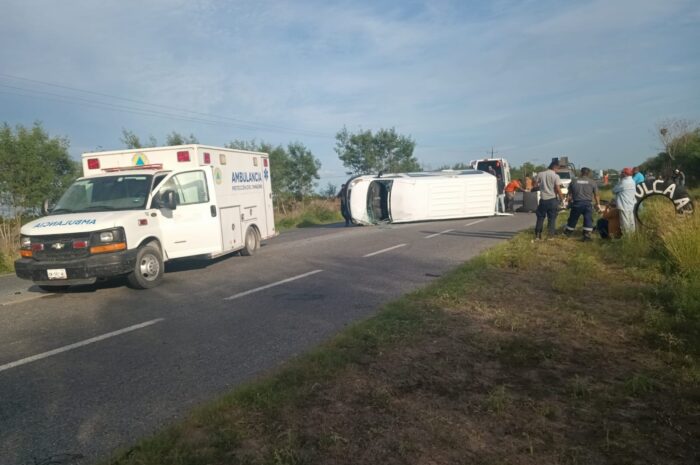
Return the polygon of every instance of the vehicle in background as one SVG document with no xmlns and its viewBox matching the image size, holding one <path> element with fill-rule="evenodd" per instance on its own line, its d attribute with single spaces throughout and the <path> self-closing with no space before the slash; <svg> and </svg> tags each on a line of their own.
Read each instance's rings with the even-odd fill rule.
<svg viewBox="0 0 700 465">
<path fill-rule="evenodd" d="M 472 168 L 492 174 L 494 173 L 498 179 L 499 175 L 502 179 L 504 187 L 511 181 L 511 176 L 509 162 L 503 158 L 486 158 L 479 160 L 473 160 L 469 163 Z"/>
<path fill-rule="evenodd" d="M 559 157 L 559 167 L 556 172 L 560 179 L 562 183 L 561 188 L 564 199 L 568 195 L 569 187 L 572 181 L 576 178 L 576 174 L 575 165 L 569 162 L 567 157 Z M 565 207 L 565 199 L 561 206 Z"/>
<path fill-rule="evenodd" d="M 497 196 L 497 181 L 495 177 L 479 170 L 470 170 L 388 174 L 379 176 L 369 175 L 357 176 L 347 181 L 347 204 L 353 223 L 366 225 L 386 223 L 396 223 L 490 216 L 494 215 Z"/>
<path fill-rule="evenodd" d="M 15 263 L 17 277 L 32 280 L 45 290 L 59 290 L 71 285 L 94 283 L 98 279 L 126 275 L 131 286 L 142 289 L 156 287 L 163 278 L 164 262 L 173 259 L 196 256 L 215 257 L 237 251 L 251 256 L 259 247 L 262 240 L 275 236 L 269 160 L 268 154 L 197 145 L 185 145 L 132 150 L 86 153 L 82 155 L 83 177 L 74 182 L 51 210 L 45 202 L 45 216 L 22 226 L 20 257 Z"/>
</svg>

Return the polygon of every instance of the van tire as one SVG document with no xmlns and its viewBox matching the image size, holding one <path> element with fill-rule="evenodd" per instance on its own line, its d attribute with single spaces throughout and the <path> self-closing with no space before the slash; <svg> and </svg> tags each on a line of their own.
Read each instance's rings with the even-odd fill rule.
<svg viewBox="0 0 700 465">
<path fill-rule="evenodd" d="M 65 292 L 70 286 L 66 285 L 60 285 L 56 286 L 48 285 L 38 285 L 38 287 L 42 290 L 46 292 L 53 293 Z"/>
<path fill-rule="evenodd" d="M 244 242 L 244 246 L 239 253 L 243 256 L 250 256 L 254 254 L 256 250 L 260 247 L 260 240 L 256 228 L 251 226 L 246 231 Z"/>
<path fill-rule="evenodd" d="M 164 272 L 164 265 L 162 255 L 159 249 L 156 245 L 149 243 L 139 248 L 137 253 L 133 271 L 127 275 L 127 279 L 130 286 L 135 289 L 148 289 L 153 288 L 159 285 L 163 278 Z"/>
</svg>

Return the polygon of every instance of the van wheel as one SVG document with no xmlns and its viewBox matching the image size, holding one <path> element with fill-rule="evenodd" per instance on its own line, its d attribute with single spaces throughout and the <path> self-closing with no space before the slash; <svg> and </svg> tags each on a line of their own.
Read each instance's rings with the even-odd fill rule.
<svg viewBox="0 0 700 465">
<path fill-rule="evenodd" d="M 148 244 L 139 248 L 137 253 L 136 260 L 134 267 L 134 271 L 127 275 L 128 282 L 131 287 L 137 289 L 148 289 L 156 287 L 162 281 L 164 272 L 164 266 L 161 252 L 156 246 Z"/>
<path fill-rule="evenodd" d="M 61 285 L 57 286 L 47 285 L 38 285 L 38 287 L 42 290 L 46 292 L 53 293 L 57 293 L 66 291 L 69 287 L 68 285 Z"/>
<path fill-rule="evenodd" d="M 254 227 L 249 227 L 246 232 L 244 244 L 244 248 L 239 252 L 244 256 L 249 256 L 253 255 L 260 245 L 259 237 Z"/>
</svg>

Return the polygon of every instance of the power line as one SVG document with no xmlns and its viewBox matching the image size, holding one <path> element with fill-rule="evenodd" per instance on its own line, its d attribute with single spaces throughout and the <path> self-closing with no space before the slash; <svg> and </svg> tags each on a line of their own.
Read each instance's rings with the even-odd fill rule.
<svg viewBox="0 0 700 465">
<path fill-rule="evenodd" d="M 133 103 L 140 105 L 169 110 L 170 112 L 161 112 L 156 110 L 123 106 L 119 107 L 132 110 L 143 111 L 150 111 L 158 114 L 164 117 L 173 115 L 171 111 L 196 115 L 236 123 L 231 125 L 247 128 L 269 130 L 313 137 L 332 137 L 327 134 L 317 131 L 302 130 L 284 126 L 245 120 L 223 115 L 216 115 L 173 106 L 164 105 L 88 90 L 63 85 L 44 81 L 16 76 L 4 73 L 0 73 L 2 77 L 58 88 L 75 92 L 93 95 Z M 12 86 L 5 85 L 3 86 L 19 89 L 28 92 L 34 92 L 47 94 L 61 97 L 67 99 L 76 99 L 104 105 L 118 105 L 111 103 L 92 100 L 61 94 L 57 94 L 33 89 L 19 88 Z M 198 121 L 199 119 L 189 119 L 187 120 Z"/>
<path fill-rule="evenodd" d="M 13 87 L 0 84 L 0 87 L 13 88 L 21 92 L 13 92 L 0 90 L 0 93 L 38 99 L 91 107 L 141 115 L 160 117 L 168 119 L 199 123 L 203 124 L 225 126 L 233 126 L 242 127 L 246 129 L 258 129 L 260 128 L 246 127 L 240 124 L 236 125 L 222 121 L 209 120 L 187 117 L 183 115 L 170 114 L 153 110 L 131 108 L 104 102 L 92 101 L 74 97 L 66 97 L 62 95 L 43 91 L 37 91 Z M 45 95 L 32 95 L 32 93 L 39 93 Z"/>
</svg>

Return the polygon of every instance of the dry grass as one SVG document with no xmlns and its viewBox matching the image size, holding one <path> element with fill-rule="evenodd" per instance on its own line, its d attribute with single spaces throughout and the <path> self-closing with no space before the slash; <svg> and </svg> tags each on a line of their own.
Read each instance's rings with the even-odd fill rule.
<svg viewBox="0 0 700 465">
<path fill-rule="evenodd" d="M 110 462 L 116 464 L 429 464 L 634 464 L 641 463 L 692 464 L 699 459 L 700 372 L 693 355 L 683 350 L 682 335 L 666 333 L 667 345 L 662 348 L 648 338 L 663 310 L 650 303 L 648 293 L 659 283 L 658 279 L 641 280 L 622 263 L 601 260 L 609 252 L 601 243 L 585 244 L 563 238 L 531 245 L 528 235 L 522 235 L 476 259 L 427 288 L 390 305 L 377 316 L 354 327 L 317 350 L 290 363 L 277 374 L 237 390 Z"/>
</svg>

